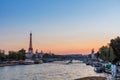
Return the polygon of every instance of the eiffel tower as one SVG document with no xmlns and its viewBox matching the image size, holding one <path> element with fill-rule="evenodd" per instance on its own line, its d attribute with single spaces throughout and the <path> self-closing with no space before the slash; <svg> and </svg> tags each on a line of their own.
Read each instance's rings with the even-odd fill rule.
<svg viewBox="0 0 120 80">
<path fill-rule="evenodd" d="M 30 33 L 30 40 L 28 52 L 31 53 L 33 53 L 32 42 L 32 33 Z"/>
</svg>

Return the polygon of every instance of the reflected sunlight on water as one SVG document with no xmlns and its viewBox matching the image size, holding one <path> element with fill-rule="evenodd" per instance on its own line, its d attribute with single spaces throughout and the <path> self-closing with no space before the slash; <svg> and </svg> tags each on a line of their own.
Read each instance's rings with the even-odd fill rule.
<svg viewBox="0 0 120 80">
<path fill-rule="evenodd" d="M 87 66 L 81 62 L 76 61 L 71 64 L 66 64 L 66 62 L 62 61 L 58 61 L 56 62 L 51 63 L 47 63 L 32 65 L 24 65 L 12 66 L 0 67 L 0 80 L 72 80 L 78 78 L 89 76 L 106 76 L 102 73 L 103 74 L 98 74 L 94 72 L 94 68 L 90 66 Z"/>
</svg>

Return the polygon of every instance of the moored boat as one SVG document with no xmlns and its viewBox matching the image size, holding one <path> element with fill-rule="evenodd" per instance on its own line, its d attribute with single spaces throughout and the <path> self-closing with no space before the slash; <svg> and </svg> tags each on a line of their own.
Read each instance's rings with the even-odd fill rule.
<svg viewBox="0 0 120 80">
<path fill-rule="evenodd" d="M 27 65 L 34 64 L 34 61 L 29 59 L 27 59 L 24 61 L 24 65 Z"/>
</svg>

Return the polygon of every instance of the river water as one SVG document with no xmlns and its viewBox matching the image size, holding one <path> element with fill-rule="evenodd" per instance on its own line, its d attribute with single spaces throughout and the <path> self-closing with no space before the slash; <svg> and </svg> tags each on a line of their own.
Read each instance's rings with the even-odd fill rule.
<svg viewBox="0 0 120 80">
<path fill-rule="evenodd" d="M 103 73 L 99 73 L 99 74 L 94 72 L 94 68 L 90 66 L 87 66 L 83 63 L 79 61 L 75 61 L 71 64 L 65 64 L 68 62 L 60 61 L 56 61 L 58 62 L 48 63 L 39 64 L 29 65 L 22 65 L 12 66 L 0 67 L 0 80 L 75 80 L 73 79 L 89 76 L 107 76 Z"/>
</svg>

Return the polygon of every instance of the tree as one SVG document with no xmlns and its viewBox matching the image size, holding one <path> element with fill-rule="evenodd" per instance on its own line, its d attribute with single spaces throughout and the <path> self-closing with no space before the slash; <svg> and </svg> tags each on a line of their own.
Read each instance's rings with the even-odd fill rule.
<svg viewBox="0 0 120 80">
<path fill-rule="evenodd" d="M 98 57 L 99 59 L 100 55 L 99 50 L 95 55 L 97 59 Z"/>
<path fill-rule="evenodd" d="M 14 51 L 9 51 L 8 58 L 11 60 L 25 60 L 25 55 L 26 51 L 23 49 L 20 50 L 16 52 Z"/>
<path fill-rule="evenodd" d="M 113 61 L 118 62 L 116 61 L 120 60 L 120 37 L 118 37 L 116 38 L 111 40 L 110 42 L 110 46 L 113 50 L 113 52 L 116 56 L 116 59 Z"/>
<path fill-rule="evenodd" d="M 102 46 L 99 50 L 98 54 L 97 52 L 96 55 L 97 56 L 105 61 L 108 61 L 113 62 L 116 57 L 113 52 L 113 49 L 110 47 L 106 46 Z"/>
<path fill-rule="evenodd" d="M 106 46 L 102 46 L 99 50 L 100 54 L 100 58 L 106 61 L 110 60 L 109 59 L 109 48 Z"/>
<path fill-rule="evenodd" d="M 18 52 L 22 53 L 26 53 L 26 50 L 22 48 L 22 50 L 21 48 Z"/>
<path fill-rule="evenodd" d="M 17 52 L 11 51 L 10 50 L 8 56 L 10 60 L 18 60 Z"/>
<path fill-rule="evenodd" d="M 18 60 L 25 60 L 25 56 L 26 50 L 22 49 L 17 52 Z"/>
<path fill-rule="evenodd" d="M 4 61 L 6 58 L 5 51 L 4 50 L 0 50 L 0 61 Z"/>
</svg>

